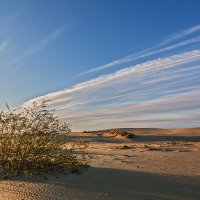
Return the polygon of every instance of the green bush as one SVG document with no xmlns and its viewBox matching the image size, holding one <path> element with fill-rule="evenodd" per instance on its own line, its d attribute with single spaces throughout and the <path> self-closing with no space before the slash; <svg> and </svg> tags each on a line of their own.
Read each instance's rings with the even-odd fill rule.
<svg viewBox="0 0 200 200">
<path fill-rule="evenodd" d="M 30 107 L 17 112 L 8 108 L 8 111 L 4 112 L 5 111 L 0 112 L 0 173 L 7 177 L 20 174 L 30 175 L 39 174 L 56 174 L 65 173 L 68 168 L 73 172 L 78 172 L 88 167 L 88 159 L 85 150 L 87 146 L 85 142 L 71 142 L 67 134 L 71 132 L 70 124 L 60 122 L 58 118 L 54 116 L 54 110 L 50 110 L 46 101 L 45 101 L 39 105 L 35 103 Z"/>
</svg>

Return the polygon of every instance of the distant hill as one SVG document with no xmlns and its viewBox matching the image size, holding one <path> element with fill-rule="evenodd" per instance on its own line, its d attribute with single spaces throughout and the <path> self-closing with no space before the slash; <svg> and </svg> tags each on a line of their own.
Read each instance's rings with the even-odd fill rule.
<svg viewBox="0 0 200 200">
<path fill-rule="evenodd" d="M 100 132 L 101 133 L 105 133 L 110 131 L 114 129 L 116 129 L 140 135 L 141 134 L 155 134 L 153 135 L 159 134 L 180 135 L 186 135 L 199 134 L 200 136 L 200 127 L 196 127 L 194 128 L 176 128 L 170 129 L 152 128 L 118 128 L 108 129 L 92 131 L 88 131 L 88 132 L 92 132 L 96 133 Z"/>
</svg>

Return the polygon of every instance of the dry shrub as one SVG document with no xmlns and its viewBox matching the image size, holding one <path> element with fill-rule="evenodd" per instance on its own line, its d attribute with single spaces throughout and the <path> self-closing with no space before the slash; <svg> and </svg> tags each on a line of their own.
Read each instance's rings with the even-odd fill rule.
<svg viewBox="0 0 200 200">
<path fill-rule="evenodd" d="M 88 161 L 87 156 L 85 153 L 85 149 L 87 145 L 83 142 L 76 142 L 70 143 L 67 134 L 71 131 L 70 124 L 60 122 L 58 118 L 54 116 L 54 111 L 49 109 L 47 102 L 46 100 L 39 105 L 35 103 L 29 108 L 25 108 L 22 112 L 17 112 L 8 108 L 8 112 L 0 112 L 0 173 L 7 177 L 20 174 L 30 175 L 39 174 L 56 174 L 65 173 L 68 168 L 73 172 L 78 172 L 88 167 Z"/>
</svg>

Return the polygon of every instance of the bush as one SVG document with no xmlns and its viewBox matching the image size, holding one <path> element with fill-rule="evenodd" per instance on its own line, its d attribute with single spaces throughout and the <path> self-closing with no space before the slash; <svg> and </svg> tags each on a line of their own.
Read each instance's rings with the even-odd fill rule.
<svg viewBox="0 0 200 200">
<path fill-rule="evenodd" d="M 23 111 L 17 112 L 8 108 L 8 111 L 4 112 L 0 112 L 0 173 L 6 177 L 21 174 L 29 175 L 40 174 L 54 174 L 65 173 L 68 168 L 73 172 L 77 172 L 88 167 L 88 161 L 87 156 L 85 153 L 85 149 L 87 145 L 83 142 L 75 142 L 71 143 L 67 134 L 71 131 L 70 124 L 60 122 L 58 118 L 54 116 L 54 111 L 49 109 L 47 101 L 43 101 L 39 106 L 36 102 L 31 107 L 23 109 Z"/>
</svg>

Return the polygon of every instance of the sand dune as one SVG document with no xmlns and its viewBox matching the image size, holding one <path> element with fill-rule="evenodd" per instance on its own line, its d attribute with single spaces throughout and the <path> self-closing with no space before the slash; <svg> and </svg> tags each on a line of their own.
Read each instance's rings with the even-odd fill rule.
<svg viewBox="0 0 200 200">
<path fill-rule="evenodd" d="M 114 137 L 105 133 L 111 130 L 102 130 L 97 132 L 77 133 L 72 133 L 68 136 L 73 140 L 79 137 L 89 142 L 89 147 L 87 151 L 90 157 L 92 167 L 81 175 L 70 174 L 58 177 L 49 176 L 47 180 L 41 177 L 37 177 L 30 179 L 23 177 L 18 177 L 11 180 L 0 180 L 0 199 L 17 199 L 15 200 L 28 199 L 32 200 L 39 199 L 50 199 L 71 200 L 86 199 L 93 200 L 97 199 L 124 200 L 156 200 L 160 199 L 167 200 L 195 200 L 199 199 L 200 193 L 200 128 L 192 129 L 121 129 L 121 130 L 136 134 L 135 138 Z M 99 132 L 103 133 L 98 135 Z"/>
</svg>

